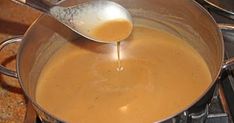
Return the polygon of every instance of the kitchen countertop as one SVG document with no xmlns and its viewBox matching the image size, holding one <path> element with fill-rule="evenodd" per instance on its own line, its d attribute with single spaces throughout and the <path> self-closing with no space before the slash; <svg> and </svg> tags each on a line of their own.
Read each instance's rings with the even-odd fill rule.
<svg viewBox="0 0 234 123">
<path fill-rule="evenodd" d="M 21 123 L 23 122 L 26 110 L 26 100 L 21 89 L 17 79 L 16 79 L 0 74 L 0 123 Z M 40 14 L 38 11 L 29 8 L 12 2 L 9 0 L 0 0 L 0 42 L 1 42 L 6 39 L 15 35 L 20 35 L 24 34 L 24 33 L 30 25 Z M 9 68 L 14 69 L 15 69 L 15 55 L 17 51 L 17 45 L 8 47 L 1 51 L 0 56 L 0 63 Z"/>
</svg>

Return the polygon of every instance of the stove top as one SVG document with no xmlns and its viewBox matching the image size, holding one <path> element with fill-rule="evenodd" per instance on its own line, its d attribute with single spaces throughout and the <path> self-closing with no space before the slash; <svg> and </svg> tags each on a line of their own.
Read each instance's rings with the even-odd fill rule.
<svg viewBox="0 0 234 123">
<path fill-rule="evenodd" d="M 195 110 L 189 110 L 185 111 L 179 115 L 167 121 L 163 122 L 164 123 L 234 123 L 234 66 L 229 68 L 228 68 L 223 71 L 219 81 L 218 80 L 213 88 L 215 90 L 211 92 L 212 96 L 212 98 L 203 105 L 198 108 L 195 107 Z M 217 3 L 224 5 L 224 1 L 220 2 L 218 1 L 220 0 L 196 0 L 200 3 L 208 10 L 215 19 L 217 23 L 234 24 L 234 19 L 232 18 L 228 18 L 234 16 L 228 16 L 219 11 L 217 13 L 217 8 L 212 7 L 206 4 L 204 4 L 204 1 L 208 2 L 206 1 Z M 234 57 L 234 30 L 222 30 L 225 46 L 225 55 L 226 59 L 233 57 Z M 32 107 L 32 106 L 29 101 L 27 108 L 27 112 L 25 118 L 25 123 L 41 123 L 40 119 L 36 116 L 35 112 Z M 230 7 L 227 9 L 230 10 Z"/>
</svg>

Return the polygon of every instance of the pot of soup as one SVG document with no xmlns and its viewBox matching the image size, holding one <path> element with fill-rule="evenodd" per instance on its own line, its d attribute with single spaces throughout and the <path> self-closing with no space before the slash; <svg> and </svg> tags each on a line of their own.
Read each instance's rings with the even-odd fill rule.
<svg viewBox="0 0 234 123">
<path fill-rule="evenodd" d="M 129 10 L 132 16 L 134 24 L 132 33 L 127 39 L 117 44 L 113 43 L 99 43 L 91 41 L 75 33 L 63 25 L 47 15 L 42 15 L 28 30 L 22 38 L 16 37 L 3 42 L 1 45 L 1 49 L 5 46 L 12 43 L 20 42 L 20 47 L 17 56 L 17 61 L 16 72 L 10 70 L 2 66 L 0 70 L 3 74 L 18 78 L 24 92 L 27 97 L 32 103 L 38 115 L 43 121 L 48 122 L 111 123 L 147 123 L 160 122 L 177 115 L 192 106 L 197 102 L 207 93 L 218 78 L 220 71 L 233 63 L 233 60 L 224 61 L 224 46 L 222 36 L 217 25 L 210 15 L 201 7 L 196 2 L 189 0 L 171 0 L 170 2 L 163 0 L 113 0 Z M 62 3 L 61 6 L 68 6 L 85 2 L 87 0 L 70 0 Z"/>
</svg>

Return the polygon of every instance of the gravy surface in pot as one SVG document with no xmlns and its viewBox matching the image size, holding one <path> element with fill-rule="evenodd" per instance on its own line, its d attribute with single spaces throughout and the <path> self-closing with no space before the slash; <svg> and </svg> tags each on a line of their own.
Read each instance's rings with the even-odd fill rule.
<svg viewBox="0 0 234 123">
<path fill-rule="evenodd" d="M 49 61 L 45 66 L 39 78 L 36 93 L 36 100 L 42 107 L 54 115 L 69 122 L 84 123 L 152 123 L 161 120 L 182 110 L 196 100 L 210 84 L 211 80 L 211 76 L 207 65 L 199 53 L 195 50 L 185 41 L 159 29 L 154 29 L 141 26 L 135 26 L 131 35 L 126 41 L 121 42 L 120 48 L 121 58 L 121 65 L 124 69 L 118 72 L 117 68 L 116 44 L 98 44 L 87 41 L 84 38 L 78 39 L 79 41 L 70 42 L 63 46 Z"/>
</svg>

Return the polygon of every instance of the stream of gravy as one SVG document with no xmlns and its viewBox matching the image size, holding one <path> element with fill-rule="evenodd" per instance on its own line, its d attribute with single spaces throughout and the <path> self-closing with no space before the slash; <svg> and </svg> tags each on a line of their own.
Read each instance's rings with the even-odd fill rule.
<svg viewBox="0 0 234 123">
<path fill-rule="evenodd" d="M 121 64 L 120 50 L 120 43 L 122 42 L 118 42 L 116 43 L 117 55 L 117 62 L 118 64 L 117 71 L 122 71 L 124 69 Z"/>
<path fill-rule="evenodd" d="M 36 101 L 45 109 L 52 114 L 68 122 L 77 123 L 152 123 L 163 119 L 169 116 L 173 115 L 187 107 L 199 97 L 203 94 L 204 90 L 210 85 L 211 80 L 211 76 L 207 65 L 199 53 L 195 50 L 185 41 L 159 29 L 153 29 L 141 26 L 135 26 L 130 37 L 121 43 L 121 50 L 117 44 L 117 52 L 121 51 L 121 58 L 119 53 L 116 57 L 116 48 L 115 44 L 101 44 L 103 45 L 84 43 L 78 43 L 82 41 L 75 41 L 72 43 L 68 43 L 61 48 L 48 62 L 43 69 L 39 78 L 36 93 Z M 121 71 L 116 70 L 117 59 L 121 59 L 121 65 L 119 63 L 118 67 L 124 67 Z M 78 39 L 87 42 L 86 39 Z"/>
</svg>

